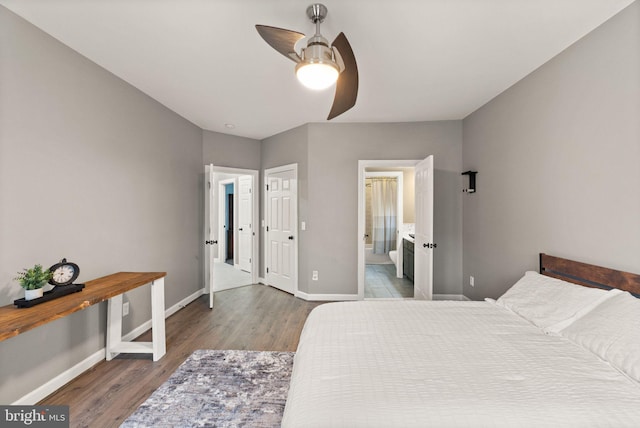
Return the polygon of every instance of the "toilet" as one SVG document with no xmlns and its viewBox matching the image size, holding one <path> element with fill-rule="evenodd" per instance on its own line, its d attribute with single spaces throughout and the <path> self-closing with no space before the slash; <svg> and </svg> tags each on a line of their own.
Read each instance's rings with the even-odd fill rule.
<svg viewBox="0 0 640 428">
<path fill-rule="evenodd" d="M 396 267 L 397 269 L 398 257 L 398 251 L 396 250 L 392 250 L 390 251 L 389 252 L 389 256 L 392 261 Z"/>
</svg>

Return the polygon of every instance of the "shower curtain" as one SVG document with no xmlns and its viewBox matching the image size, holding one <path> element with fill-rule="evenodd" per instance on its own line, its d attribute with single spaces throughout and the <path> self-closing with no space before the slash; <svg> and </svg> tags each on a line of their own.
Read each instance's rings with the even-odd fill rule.
<svg viewBox="0 0 640 428">
<path fill-rule="evenodd" d="M 394 178 L 386 178 L 371 178 L 372 190 L 371 196 L 373 225 L 372 230 L 373 254 L 383 254 L 396 249 L 396 243 L 397 215 L 396 211 L 397 197 L 397 180 Z"/>
</svg>

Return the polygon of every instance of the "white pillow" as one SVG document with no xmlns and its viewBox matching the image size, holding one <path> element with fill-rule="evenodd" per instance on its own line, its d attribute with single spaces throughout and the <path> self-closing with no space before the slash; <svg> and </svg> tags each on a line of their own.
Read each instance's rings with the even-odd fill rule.
<svg viewBox="0 0 640 428">
<path fill-rule="evenodd" d="M 609 363 L 635 380 L 640 381 L 640 300 L 625 292 L 618 294 L 602 303 L 591 311 L 560 332 L 564 336 L 591 351 Z"/>
<path fill-rule="evenodd" d="M 583 314 L 599 304 L 603 300 L 612 296 L 606 291 L 601 289 L 586 287 L 546 276 L 533 271 L 527 271 L 524 276 L 496 301 L 497 305 L 507 308 L 533 323 L 547 332 L 554 333 L 565 327 Z"/>
</svg>

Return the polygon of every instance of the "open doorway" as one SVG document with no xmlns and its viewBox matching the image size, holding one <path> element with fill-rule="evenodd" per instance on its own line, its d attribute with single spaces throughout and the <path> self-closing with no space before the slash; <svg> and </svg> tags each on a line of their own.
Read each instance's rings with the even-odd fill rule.
<svg viewBox="0 0 640 428">
<path fill-rule="evenodd" d="M 389 167 L 366 167 L 365 172 L 364 194 L 365 214 L 364 257 L 365 261 L 364 284 L 364 297 L 368 299 L 381 298 L 412 298 L 414 294 L 412 272 L 408 270 L 404 272 L 404 237 L 413 232 L 414 200 L 412 193 L 414 177 L 414 167 L 397 168 Z M 410 191 L 405 195 L 405 180 Z M 405 221 L 405 207 L 407 212 Z"/>
<path fill-rule="evenodd" d="M 205 265 L 206 291 L 210 293 L 257 283 L 258 237 L 257 217 L 258 197 L 254 189 L 258 188 L 258 171 L 205 165 L 208 183 L 205 190 L 205 256 L 207 261 Z"/>
<path fill-rule="evenodd" d="M 358 165 L 358 299 L 385 298 L 407 298 L 432 299 L 432 261 L 434 244 L 433 237 L 433 155 L 423 160 L 359 160 Z M 376 180 L 380 180 L 376 189 Z M 382 239 L 382 243 L 376 241 Z"/>
</svg>

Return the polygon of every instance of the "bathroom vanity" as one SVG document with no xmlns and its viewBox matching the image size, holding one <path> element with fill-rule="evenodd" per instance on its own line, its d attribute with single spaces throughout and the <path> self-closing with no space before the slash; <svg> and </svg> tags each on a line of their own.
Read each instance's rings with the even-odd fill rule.
<svg viewBox="0 0 640 428">
<path fill-rule="evenodd" d="M 403 272 L 406 277 L 413 282 L 414 280 L 414 240 L 410 237 L 403 237 Z"/>
</svg>

